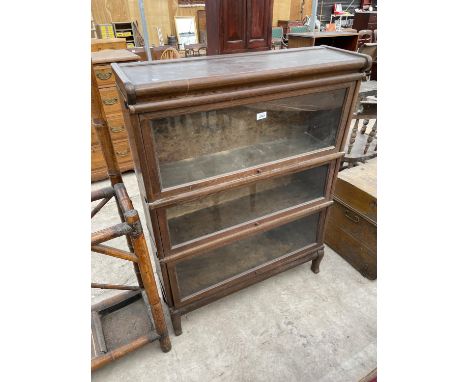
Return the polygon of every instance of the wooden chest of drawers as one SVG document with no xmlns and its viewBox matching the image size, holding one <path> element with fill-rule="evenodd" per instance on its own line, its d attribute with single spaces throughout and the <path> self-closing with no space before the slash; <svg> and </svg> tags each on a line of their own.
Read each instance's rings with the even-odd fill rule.
<svg viewBox="0 0 468 382">
<path fill-rule="evenodd" d="M 128 139 L 119 98 L 115 81 L 115 77 L 110 65 L 113 62 L 127 62 L 138 61 L 140 57 L 124 49 L 122 50 L 103 50 L 98 52 L 92 53 L 92 71 L 102 107 L 104 117 L 106 120 L 111 136 L 120 169 L 123 172 L 133 169 L 133 162 L 129 146 Z M 94 181 L 107 178 L 107 169 L 103 154 L 93 126 L 91 126 L 91 180 Z"/>
<path fill-rule="evenodd" d="M 339 172 L 334 195 L 335 204 L 331 207 L 325 233 L 325 243 L 331 247 L 365 277 L 374 280 L 377 276 L 377 174 L 377 157 L 364 164 Z"/>
<path fill-rule="evenodd" d="M 125 102 L 125 118 L 150 235 L 157 248 L 160 270 L 164 283 L 164 297 L 169 306 L 175 333 L 181 334 L 181 315 L 219 298 L 297 265 L 312 260 L 312 272 L 317 273 L 324 253 L 323 236 L 327 211 L 332 202 L 332 192 L 343 151 L 347 129 L 351 120 L 361 80 L 371 63 L 368 56 L 329 47 L 315 47 L 168 61 L 122 64 L 112 64 L 118 87 Z"/>
</svg>

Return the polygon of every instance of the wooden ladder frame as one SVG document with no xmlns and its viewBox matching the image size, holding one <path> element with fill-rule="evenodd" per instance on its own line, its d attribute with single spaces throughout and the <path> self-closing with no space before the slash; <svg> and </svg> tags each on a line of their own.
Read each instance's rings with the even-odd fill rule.
<svg viewBox="0 0 468 382">
<path fill-rule="evenodd" d="M 128 291 L 94 305 L 92 308 L 91 319 L 92 335 L 94 348 L 97 355 L 91 360 L 91 367 L 93 371 L 145 345 L 158 339 L 162 350 L 166 352 L 170 351 L 171 345 L 154 274 L 146 242 L 138 212 L 134 208 L 131 200 L 123 183 L 121 174 L 117 161 L 108 127 L 103 115 L 102 105 L 93 72 L 91 70 L 92 84 L 92 122 L 98 136 L 107 166 L 111 186 L 91 192 L 91 201 L 101 201 L 91 210 L 91 219 L 104 207 L 109 200 L 115 197 L 121 223 L 92 233 L 91 238 L 91 251 L 132 262 L 139 286 L 116 285 L 97 283 L 91 283 L 92 288 L 125 290 Z M 104 335 L 102 330 L 101 317 L 104 312 L 117 310 L 134 302 L 136 298 L 141 298 L 143 290 L 145 292 L 150 313 L 155 329 L 136 339 L 111 351 L 107 351 Z M 105 245 L 102 243 L 126 235 L 129 252 Z"/>
</svg>

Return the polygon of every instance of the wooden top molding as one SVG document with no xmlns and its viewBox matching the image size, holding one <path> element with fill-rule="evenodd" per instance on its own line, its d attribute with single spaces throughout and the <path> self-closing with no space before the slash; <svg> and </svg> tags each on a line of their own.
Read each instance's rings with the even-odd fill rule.
<svg viewBox="0 0 468 382">
<path fill-rule="evenodd" d="M 141 59 L 137 54 L 132 53 L 125 49 L 120 49 L 116 50 L 106 49 L 108 50 L 103 50 L 91 53 L 92 64 L 103 64 L 115 62 L 121 62 L 136 61 Z"/>
<path fill-rule="evenodd" d="M 135 105 L 139 101 L 166 97 L 170 94 L 188 95 L 203 92 L 215 92 L 223 88 L 250 87 L 257 83 L 268 81 L 271 85 L 283 81 L 289 81 L 299 77 L 317 78 L 332 73 L 336 76 L 339 72 L 346 73 L 361 73 L 369 69 L 372 63 L 370 56 L 326 46 L 305 48 L 212 56 L 150 62 L 112 64 L 112 68 L 115 73 L 117 85 L 126 99 L 128 105 Z"/>
</svg>

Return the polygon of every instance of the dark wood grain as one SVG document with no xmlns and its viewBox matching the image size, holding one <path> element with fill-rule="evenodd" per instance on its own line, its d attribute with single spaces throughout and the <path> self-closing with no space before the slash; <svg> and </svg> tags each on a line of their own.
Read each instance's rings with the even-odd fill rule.
<svg viewBox="0 0 468 382">
<path fill-rule="evenodd" d="M 312 271 L 318 274 L 324 254 L 323 247 L 325 225 L 333 200 L 332 195 L 360 83 L 371 63 L 368 56 L 331 47 L 316 47 L 190 59 L 164 63 L 112 64 L 122 99 L 125 118 L 131 126 L 129 134 L 149 228 L 157 253 L 165 298 L 170 308 L 171 318 L 176 335 L 182 334 L 181 315 L 240 289 L 304 262 L 313 260 Z M 326 165 L 326 176 L 313 175 L 319 190 L 312 196 L 305 196 L 304 191 L 314 192 L 313 180 L 307 181 L 304 187 L 292 181 L 299 173 Z M 314 136 L 320 136 L 320 128 L 328 133 L 330 139 L 323 144 L 315 146 L 309 142 Z M 244 23 L 257 23 L 250 36 L 260 33 L 264 25 L 253 16 Z M 238 24 L 225 25 L 231 41 L 235 41 Z M 303 149 L 293 151 L 302 144 Z"/>
</svg>

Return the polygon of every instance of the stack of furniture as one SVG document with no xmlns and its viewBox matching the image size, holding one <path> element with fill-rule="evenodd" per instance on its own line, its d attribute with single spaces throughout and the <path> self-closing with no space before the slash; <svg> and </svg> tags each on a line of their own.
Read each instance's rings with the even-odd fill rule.
<svg viewBox="0 0 468 382">
<path fill-rule="evenodd" d="M 371 63 L 367 56 L 329 47 L 314 47 L 180 60 L 164 62 L 112 64 L 119 88 L 125 100 L 124 107 L 136 172 L 151 238 L 158 256 L 161 275 L 164 282 L 164 295 L 169 306 L 175 334 L 182 334 L 181 315 L 217 299 L 290 268 L 312 260 L 312 271 L 317 274 L 324 254 L 323 236 L 327 212 L 331 204 L 334 185 L 360 83 Z"/>
<path fill-rule="evenodd" d="M 115 78 L 110 65 L 113 62 L 123 62 L 136 61 L 141 60 L 139 56 L 125 50 L 104 50 L 92 53 L 93 77 L 93 86 L 97 87 L 97 94 L 99 94 L 99 102 L 102 103 L 103 111 L 103 115 L 107 123 L 112 139 L 112 141 L 121 171 L 127 171 L 133 169 L 133 163 L 122 113 L 118 94 L 115 82 Z M 91 126 L 91 180 L 94 181 L 107 178 L 107 170 L 103 153 L 93 126 Z"/>
<path fill-rule="evenodd" d="M 333 198 L 335 202 L 330 209 L 329 218 L 325 232 L 325 243 L 346 260 L 366 278 L 373 280 L 377 278 L 377 158 L 373 158 L 364 164 L 339 172 Z"/>
<path fill-rule="evenodd" d="M 114 28 L 115 32 L 115 36 L 119 38 L 125 38 L 126 42 L 127 48 L 132 48 L 139 45 L 137 42 L 137 37 L 138 33 L 137 28 L 135 22 L 129 21 L 127 22 L 115 22 L 112 24 Z"/>
<path fill-rule="evenodd" d="M 268 50 L 271 48 L 271 34 L 273 10 L 273 0 L 238 0 L 234 1 L 224 0 L 211 0 L 206 3 L 207 37 L 208 46 L 207 51 L 208 55 Z"/>
</svg>

